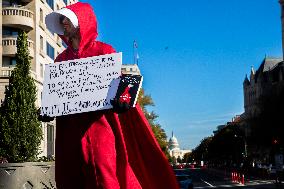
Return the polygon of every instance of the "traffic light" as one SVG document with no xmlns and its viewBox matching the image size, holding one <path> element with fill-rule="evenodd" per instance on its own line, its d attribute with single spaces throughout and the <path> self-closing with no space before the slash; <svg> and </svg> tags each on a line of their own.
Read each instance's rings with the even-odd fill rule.
<svg viewBox="0 0 284 189">
<path fill-rule="evenodd" d="M 276 139 L 274 139 L 273 142 L 274 145 L 278 144 L 278 140 Z"/>
</svg>

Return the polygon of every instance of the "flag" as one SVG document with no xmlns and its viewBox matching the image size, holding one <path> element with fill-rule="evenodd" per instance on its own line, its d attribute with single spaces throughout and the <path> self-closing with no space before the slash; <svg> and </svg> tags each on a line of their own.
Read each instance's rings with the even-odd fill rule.
<svg viewBox="0 0 284 189">
<path fill-rule="evenodd" d="M 136 41 L 134 40 L 133 44 L 134 48 L 136 48 L 137 50 L 138 46 L 138 45 Z"/>
<path fill-rule="evenodd" d="M 138 52 L 138 45 L 135 39 L 133 42 L 133 50 L 134 64 L 137 64 L 138 66 L 138 61 L 139 57 Z"/>
</svg>

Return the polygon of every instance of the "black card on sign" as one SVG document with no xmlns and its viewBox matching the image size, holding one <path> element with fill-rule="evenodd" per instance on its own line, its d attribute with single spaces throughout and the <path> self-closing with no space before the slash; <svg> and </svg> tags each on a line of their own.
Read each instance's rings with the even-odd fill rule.
<svg viewBox="0 0 284 189">
<path fill-rule="evenodd" d="M 142 86 L 143 76 L 139 75 L 132 75 L 124 74 L 123 76 L 122 74 L 120 81 L 115 98 L 118 99 L 119 99 L 120 102 L 124 102 L 128 103 L 131 107 L 133 107 L 137 104 L 136 103 L 141 86 Z"/>
</svg>

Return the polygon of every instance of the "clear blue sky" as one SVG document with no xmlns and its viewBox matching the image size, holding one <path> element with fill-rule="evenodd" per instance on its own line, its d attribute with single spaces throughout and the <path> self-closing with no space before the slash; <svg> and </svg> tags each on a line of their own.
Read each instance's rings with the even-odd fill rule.
<svg viewBox="0 0 284 189">
<path fill-rule="evenodd" d="M 80 1 L 91 3 L 97 15 L 99 31 L 99 40 L 110 44 L 118 51 L 123 52 L 123 63 L 133 63 L 133 41 L 137 40 L 139 55 L 139 66 L 144 77 L 143 87 L 152 97 L 156 106 L 152 108 L 159 116 L 158 121 L 169 137 L 173 131 L 179 142 L 181 148 L 192 149 L 205 137 L 211 135 L 218 125 L 223 124 L 231 120 L 234 116 L 243 112 L 243 96 L 242 81 L 249 72 L 252 65 L 256 70 L 265 56 L 282 57 L 280 9 L 278 0 L 150 0 L 108 0 L 84 0 Z"/>
</svg>

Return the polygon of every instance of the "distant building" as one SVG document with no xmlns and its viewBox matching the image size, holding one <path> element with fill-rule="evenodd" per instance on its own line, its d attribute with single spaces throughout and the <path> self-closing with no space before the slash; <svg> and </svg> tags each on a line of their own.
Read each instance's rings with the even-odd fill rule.
<svg viewBox="0 0 284 189">
<path fill-rule="evenodd" d="M 183 158 L 184 154 L 189 153 L 192 151 L 190 150 L 181 150 L 179 147 L 178 141 L 176 137 L 174 135 L 172 131 L 172 135 L 170 139 L 169 140 L 169 153 L 171 157 L 175 157 L 177 159 L 178 157 Z"/>
<path fill-rule="evenodd" d="M 261 103 L 260 99 L 263 97 L 272 97 L 278 94 L 284 86 L 284 67 L 282 58 L 277 58 L 265 57 L 265 58 L 257 70 L 255 71 L 253 67 L 251 68 L 250 77 L 245 76 L 243 84 L 244 98 L 244 107 L 245 111 L 243 116 L 242 114 L 242 118 L 250 118 L 255 117 L 261 113 L 260 103 Z"/>
<path fill-rule="evenodd" d="M 243 83 L 244 101 L 244 107 L 245 111 L 240 117 L 241 120 L 240 127 L 244 132 L 246 139 L 257 135 L 255 129 L 257 125 L 255 125 L 250 121 L 255 119 L 259 120 L 258 116 L 262 113 L 264 104 L 264 99 L 272 99 L 279 96 L 281 92 L 284 88 L 284 69 L 283 60 L 279 58 L 266 57 L 256 71 L 252 67 L 251 70 L 250 76 L 248 79 L 247 75 Z M 255 161 L 263 162 L 267 161 L 271 158 L 272 150 L 271 146 L 261 145 L 251 140 L 245 144 L 246 154 L 252 155 Z M 271 137 L 268 131 L 267 138 Z M 269 128 L 269 125 L 266 126 Z"/>
<path fill-rule="evenodd" d="M 237 115 L 233 117 L 231 121 L 232 122 L 227 122 L 226 124 L 222 125 L 218 125 L 216 130 L 212 132 L 215 134 L 213 135 L 215 135 L 228 126 L 236 124 L 241 122 L 241 116 L 239 115 Z"/>
<path fill-rule="evenodd" d="M 264 102 L 270 102 L 268 101 L 263 101 L 266 99 L 272 99 L 275 97 L 279 97 L 279 95 L 284 88 L 284 65 L 283 58 L 269 57 L 265 57 L 256 71 L 252 66 L 249 77 L 246 75 L 243 83 L 244 105 L 244 113 L 240 115 L 240 127 L 244 132 L 246 138 L 257 135 L 255 131 L 259 125 L 255 125 L 251 120 L 258 119 L 259 121 L 259 115 L 263 112 Z M 255 161 L 265 162 L 272 158 L 271 155 L 273 151 L 270 145 L 261 145 L 253 141 L 253 139 L 245 141 L 246 152 L 253 157 Z M 281 6 L 281 10 L 282 32 L 282 50 L 284 56 L 284 0 L 278 0 Z M 271 137 L 268 132 L 266 137 Z M 270 124 L 266 126 L 269 128 Z M 281 124 L 278 126 L 282 126 Z"/>
<path fill-rule="evenodd" d="M 273 98 L 274 95 L 278 95 L 280 91 L 284 88 L 284 71 L 283 58 L 265 57 L 258 69 L 257 68 L 256 72 L 252 66 L 249 78 L 246 75 L 243 83 L 244 99 L 244 106 L 245 112 L 241 115 L 241 119 L 251 118 L 255 117 L 261 113 L 260 104 L 260 98 L 264 97 L 268 97 Z M 284 56 L 284 0 L 279 0 L 281 7 L 281 11 L 282 17 L 281 15 L 282 29 L 282 50 Z"/>
<path fill-rule="evenodd" d="M 140 70 L 137 64 L 123 64 L 121 69 L 123 74 L 128 74 L 137 75 L 141 75 Z"/>
</svg>

